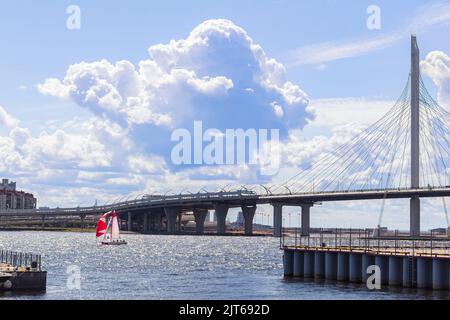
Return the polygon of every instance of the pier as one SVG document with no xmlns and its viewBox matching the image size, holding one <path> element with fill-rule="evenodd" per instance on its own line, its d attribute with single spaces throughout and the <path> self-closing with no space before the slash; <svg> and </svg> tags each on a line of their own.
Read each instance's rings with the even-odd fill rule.
<svg viewBox="0 0 450 320">
<path fill-rule="evenodd" d="M 42 260 L 40 255 L 29 253 L 25 253 L 1 250 L 0 253 L 0 292 L 11 291 L 46 291 L 46 286 L 47 272 L 42 269 Z"/>
<path fill-rule="evenodd" d="M 290 278 L 325 280 L 352 283 L 361 283 L 366 284 L 368 279 L 378 267 L 381 286 L 387 286 L 439 290 L 450 290 L 450 239 L 445 235 L 437 235 L 433 234 L 414 237 L 400 235 L 396 232 L 394 236 L 382 236 L 374 235 L 372 230 L 327 229 L 307 236 L 301 236 L 301 230 L 293 229 L 284 232 L 279 245 L 283 251 L 284 276 Z"/>
</svg>

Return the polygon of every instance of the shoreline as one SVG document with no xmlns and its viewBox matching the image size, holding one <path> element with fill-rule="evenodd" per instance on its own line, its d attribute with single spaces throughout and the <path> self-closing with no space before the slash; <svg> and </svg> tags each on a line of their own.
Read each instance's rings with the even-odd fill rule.
<svg viewBox="0 0 450 320">
<path fill-rule="evenodd" d="M 255 238 L 264 237 L 273 237 L 272 233 L 256 233 L 251 236 L 247 236 L 242 232 L 235 232 L 231 231 L 225 234 L 209 233 L 201 234 L 197 234 L 194 232 L 190 232 L 171 234 L 166 233 L 162 232 L 158 233 L 145 233 L 125 231 L 121 231 L 121 234 L 126 235 L 154 235 L 177 236 L 197 236 L 228 237 L 257 237 Z M 22 232 L 26 231 L 31 232 L 40 232 L 47 231 L 45 232 L 72 233 L 95 233 L 97 229 L 93 228 L 84 228 L 86 229 L 78 228 L 33 228 L 9 227 L 7 228 L 0 228 L 0 232 Z"/>
</svg>

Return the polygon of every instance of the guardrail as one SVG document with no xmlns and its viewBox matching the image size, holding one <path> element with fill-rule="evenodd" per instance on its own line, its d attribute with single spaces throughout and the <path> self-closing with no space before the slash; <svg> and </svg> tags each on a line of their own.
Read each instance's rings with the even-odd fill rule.
<svg viewBox="0 0 450 320">
<path fill-rule="evenodd" d="M 429 187 L 431 188 L 411 189 L 391 189 L 359 190 L 335 191 L 318 192 L 289 194 L 290 193 L 260 195 L 252 191 L 245 191 L 206 193 L 188 194 L 170 195 L 148 196 L 138 199 L 126 201 L 111 204 L 107 204 L 100 206 L 65 208 L 39 209 L 10 209 L 0 211 L 0 215 L 6 216 L 35 214 L 40 215 L 53 215 L 62 214 L 69 215 L 71 214 L 76 215 L 89 214 L 114 210 L 137 208 L 145 206 L 172 205 L 187 202 L 193 202 L 197 201 L 201 202 L 214 201 L 251 200 L 259 201 L 265 203 L 270 201 L 270 199 L 277 200 L 284 197 L 320 195 L 324 196 L 329 195 L 356 193 L 375 193 L 406 192 L 421 191 L 450 191 L 450 187 Z"/>
<path fill-rule="evenodd" d="M 402 235 L 396 230 L 393 235 L 377 236 L 377 229 L 321 229 L 317 232 L 307 236 L 301 236 L 301 228 L 287 228 L 283 230 L 280 240 L 280 249 L 296 249 L 332 251 L 360 251 L 378 254 L 392 255 L 442 257 L 450 257 L 450 239 L 444 235 L 431 232 L 427 235 L 423 235 L 419 237 L 412 238 L 406 235 Z"/>
<path fill-rule="evenodd" d="M 8 265 L 7 267 L 31 269 L 36 270 L 41 270 L 41 255 L 38 255 L 30 253 L 24 253 L 4 250 L 0 250 L 0 264 Z"/>
</svg>

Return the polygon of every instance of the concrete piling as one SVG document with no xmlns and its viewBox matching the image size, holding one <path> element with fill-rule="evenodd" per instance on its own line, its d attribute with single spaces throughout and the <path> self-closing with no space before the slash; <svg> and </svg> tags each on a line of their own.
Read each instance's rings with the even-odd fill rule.
<svg viewBox="0 0 450 320">
<path fill-rule="evenodd" d="M 367 272 L 369 267 L 373 265 L 375 265 L 375 256 L 374 256 L 370 254 L 363 254 L 362 259 L 362 270 L 361 276 L 363 284 L 364 283 L 366 283 L 369 276 L 368 272 Z"/>
<path fill-rule="evenodd" d="M 421 257 L 417 259 L 417 288 L 426 289 L 432 288 L 432 272 L 433 268 L 432 263 L 432 259 Z"/>
<path fill-rule="evenodd" d="M 349 253 L 345 252 L 339 252 L 338 255 L 337 274 L 337 280 L 340 281 L 348 281 L 349 279 Z"/>
<path fill-rule="evenodd" d="M 389 259 L 389 271 L 388 282 L 389 286 L 401 286 L 403 282 L 403 260 L 401 257 L 395 256 L 391 256 L 387 259 Z"/>
<path fill-rule="evenodd" d="M 314 278 L 315 270 L 314 272 L 315 262 L 315 255 L 314 251 L 305 251 L 304 258 L 304 277 L 307 278 Z"/>
<path fill-rule="evenodd" d="M 448 260 L 440 259 L 437 258 L 432 260 L 432 288 L 435 290 L 444 290 L 449 288 L 449 269 Z"/>
<path fill-rule="evenodd" d="M 316 251 L 315 256 L 314 269 L 314 278 L 317 279 L 324 279 L 325 277 L 325 253 L 320 251 Z"/>
<path fill-rule="evenodd" d="M 293 263 L 293 276 L 296 277 L 303 277 L 304 275 L 304 252 L 298 250 L 294 252 Z"/>
<path fill-rule="evenodd" d="M 326 252 L 325 255 L 325 279 L 330 280 L 336 280 L 337 278 L 337 253 L 335 252 Z"/>
<path fill-rule="evenodd" d="M 374 265 L 379 267 L 381 285 L 412 287 L 416 287 L 422 289 L 445 290 L 450 289 L 450 259 L 440 257 L 422 256 L 416 257 L 396 255 L 392 255 L 372 254 L 368 253 L 318 249 L 294 249 L 285 249 L 283 258 L 284 268 L 284 275 L 287 277 L 334 280 L 345 282 L 360 283 L 366 283 L 369 276 L 368 271 L 369 267 Z"/>
<path fill-rule="evenodd" d="M 285 250 L 284 252 L 283 259 L 284 271 L 284 275 L 285 277 L 289 277 L 293 276 L 293 262 L 294 252 L 290 250 Z"/>
<path fill-rule="evenodd" d="M 389 283 L 389 257 L 384 255 L 376 255 L 375 258 L 375 265 L 379 267 L 380 268 L 381 284 L 382 285 L 388 285 Z"/>
<path fill-rule="evenodd" d="M 361 270 L 362 268 L 362 254 L 360 253 L 350 253 L 349 256 L 349 281 L 352 282 L 356 283 L 361 282 L 362 278 Z"/>
</svg>

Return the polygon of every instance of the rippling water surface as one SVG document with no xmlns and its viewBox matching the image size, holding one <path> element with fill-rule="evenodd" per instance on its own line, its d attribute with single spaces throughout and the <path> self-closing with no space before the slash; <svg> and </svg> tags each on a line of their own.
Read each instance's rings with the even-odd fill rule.
<svg viewBox="0 0 450 320">
<path fill-rule="evenodd" d="M 360 286 L 322 282 L 318 283 L 302 281 L 287 281 L 283 279 L 282 253 L 279 249 L 279 239 L 268 238 L 172 236 L 126 235 L 128 246 L 108 247 L 97 246 L 92 234 L 78 233 L 34 232 L 0 232 L 0 249 L 39 253 L 42 254 L 44 267 L 48 272 L 47 289 L 46 293 L 31 295 L 2 295 L 0 299 L 201 299 L 438 299 L 450 299 L 449 294 L 412 290 L 395 290 L 372 292 Z M 68 279 L 67 268 L 76 265 L 81 271 L 81 290 L 69 290 L 67 285 Z"/>
</svg>

